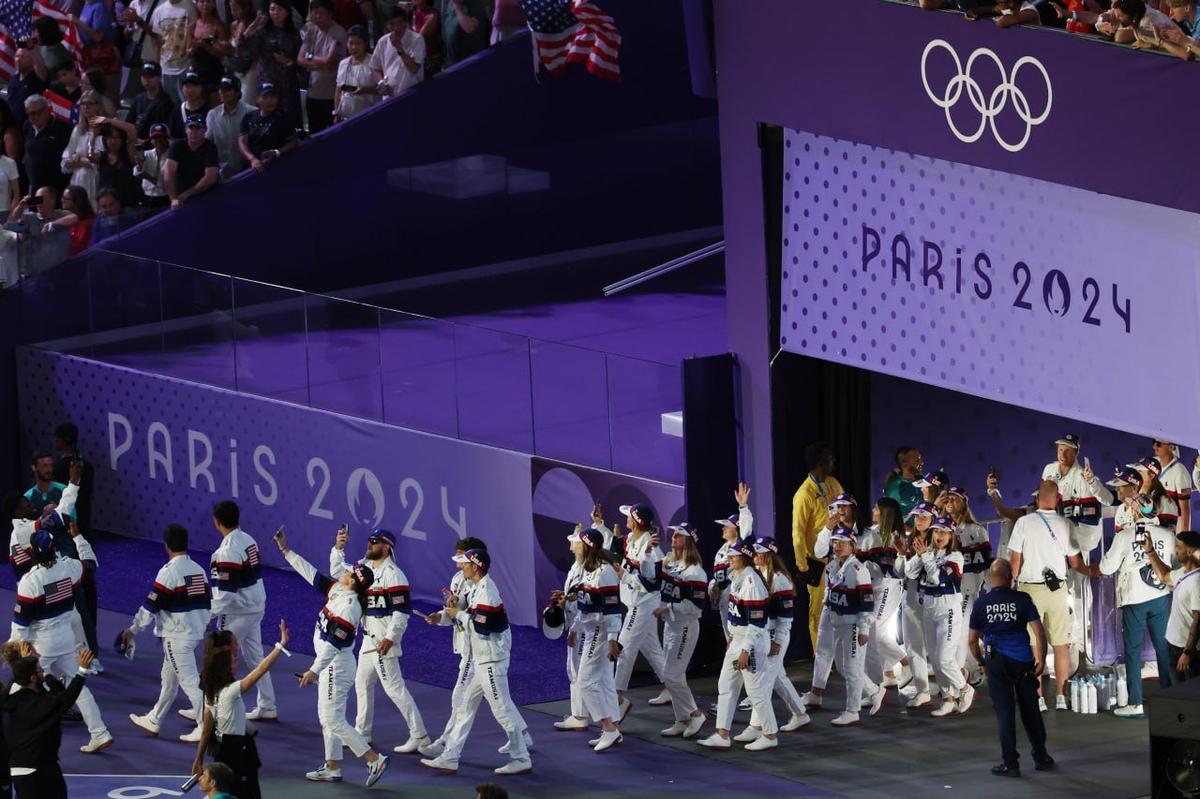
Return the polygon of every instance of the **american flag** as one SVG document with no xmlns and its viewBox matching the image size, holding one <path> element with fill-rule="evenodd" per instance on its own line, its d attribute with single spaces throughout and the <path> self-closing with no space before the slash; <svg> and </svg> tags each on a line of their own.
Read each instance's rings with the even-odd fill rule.
<svg viewBox="0 0 1200 799">
<path fill-rule="evenodd" d="M 186 594 L 190 597 L 206 596 L 207 591 L 207 585 L 204 575 L 200 574 L 187 575 L 185 579 Z"/>
<path fill-rule="evenodd" d="M 63 44 L 72 57 L 78 72 L 83 68 L 83 50 L 82 41 L 75 25 L 71 23 L 68 15 L 48 0 L 0 0 L 0 79 L 7 80 L 17 73 L 16 58 L 17 43 L 32 37 L 32 19 L 38 16 L 48 16 L 57 22 L 63 34 Z"/>
<path fill-rule="evenodd" d="M 76 67 L 77 73 L 82 74 L 84 61 L 82 40 L 77 28 L 70 20 L 68 14 L 48 0 L 33 0 L 33 17 L 45 16 L 49 17 L 57 22 L 63 37 L 63 45 L 70 55 Z M 7 0 L 0 0 L 1 4 Z"/>
<path fill-rule="evenodd" d="M 554 76 L 560 75 L 569 63 L 586 63 L 587 70 L 594 75 L 620 82 L 619 54 L 621 45 L 621 36 L 612 18 L 604 13 L 590 0 L 521 0 L 521 5 L 533 35 L 539 62 Z"/>
<path fill-rule="evenodd" d="M 247 562 L 252 566 L 256 566 L 259 565 L 259 553 L 256 544 L 251 544 L 246 551 Z"/>
<path fill-rule="evenodd" d="M 73 595 L 74 584 L 70 578 L 64 578 L 44 586 L 46 604 L 51 604 L 64 601 L 71 598 Z"/>
</svg>

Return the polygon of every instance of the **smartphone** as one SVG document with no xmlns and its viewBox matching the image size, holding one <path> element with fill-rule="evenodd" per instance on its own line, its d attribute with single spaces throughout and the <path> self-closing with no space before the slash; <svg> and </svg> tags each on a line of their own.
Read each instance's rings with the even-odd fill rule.
<svg viewBox="0 0 1200 799">
<path fill-rule="evenodd" d="M 338 531 L 339 533 L 348 534 L 349 531 L 349 527 L 348 523 L 343 522 Z"/>
<path fill-rule="evenodd" d="M 1091 470 L 1089 457 L 1085 456 L 1084 461 L 1084 469 L 1089 471 Z"/>
<path fill-rule="evenodd" d="M 988 476 L 998 480 L 998 472 L 995 466 L 993 464 L 990 468 L 989 474 Z"/>
<path fill-rule="evenodd" d="M 303 679 L 304 677 L 304 673 L 294 672 L 293 671 L 293 676 L 297 678 L 298 679 Z"/>
<path fill-rule="evenodd" d="M 277 539 L 284 534 L 284 527 L 285 526 L 281 525 L 273 536 L 272 535 L 273 539 Z"/>
<path fill-rule="evenodd" d="M 354 92 L 358 87 L 354 85 L 350 84 L 342 84 L 340 88 L 344 92 Z"/>
</svg>

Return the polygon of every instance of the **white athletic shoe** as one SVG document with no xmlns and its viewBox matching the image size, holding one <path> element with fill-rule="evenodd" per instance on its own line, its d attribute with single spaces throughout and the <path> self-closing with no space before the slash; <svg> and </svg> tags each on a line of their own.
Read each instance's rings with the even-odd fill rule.
<svg viewBox="0 0 1200 799">
<path fill-rule="evenodd" d="M 528 729 L 523 731 L 523 736 L 527 751 L 532 751 L 534 747 L 532 737 L 528 731 Z M 505 744 L 498 748 L 498 754 L 509 754 L 510 750 L 510 745 L 506 742 Z"/>
<path fill-rule="evenodd" d="M 740 711 L 747 712 L 752 710 L 752 703 L 748 697 L 741 700 L 737 706 L 737 710 Z"/>
<path fill-rule="evenodd" d="M 881 686 L 876 693 L 871 699 L 869 704 L 868 715 L 871 716 L 875 716 L 880 710 L 887 694 L 887 689 Z"/>
<path fill-rule="evenodd" d="M 1048 711 L 1048 707 L 1044 697 L 1040 696 L 1039 695 L 1038 700 L 1039 712 L 1044 713 Z"/>
<path fill-rule="evenodd" d="M 896 676 L 896 687 L 901 690 L 907 687 L 912 683 L 913 677 L 913 673 L 910 667 L 900 662 L 893 670 Z"/>
<path fill-rule="evenodd" d="M 753 741 L 747 744 L 744 749 L 748 751 L 759 751 L 776 748 L 779 744 L 778 738 L 768 738 L 764 735 L 761 735 Z"/>
<path fill-rule="evenodd" d="M 669 692 L 664 688 L 657 696 L 647 701 L 650 706 L 664 706 L 671 703 L 671 698 Z"/>
<path fill-rule="evenodd" d="M 202 733 L 202 726 L 197 726 L 190 732 L 183 735 L 179 736 L 178 740 L 187 743 L 196 743 L 200 741 Z"/>
<path fill-rule="evenodd" d="M 139 715 L 131 713 L 128 718 L 132 723 L 150 735 L 156 736 L 159 734 L 160 726 L 159 722 L 153 718 L 150 713 Z"/>
<path fill-rule="evenodd" d="M 811 717 L 806 714 L 793 714 L 787 723 L 780 727 L 780 732 L 789 732 L 797 730 L 807 726 L 811 723 Z"/>
<path fill-rule="evenodd" d="M 687 722 L 677 721 L 670 726 L 659 733 L 663 737 L 681 737 L 687 727 Z"/>
<path fill-rule="evenodd" d="M 1119 718 L 1138 719 L 1145 717 L 1143 705 L 1128 705 L 1116 708 L 1113 712 L 1113 715 Z"/>
<path fill-rule="evenodd" d="M 248 721 L 278 721 L 278 714 L 277 710 L 265 710 L 257 707 L 245 714 Z"/>
<path fill-rule="evenodd" d="M 957 699 L 945 698 L 939 708 L 930 712 L 931 717 L 940 718 L 952 715 L 956 713 L 957 703 Z"/>
<path fill-rule="evenodd" d="M 885 688 L 894 688 L 898 687 L 898 682 L 894 673 L 885 673 L 880 685 Z"/>
<path fill-rule="evenodd" d="M 499 776 L 510 776 L 521 775 L 531 773 L 532 769 L 531 760 L 528 758 L 511 760 L 504 766 L 494 769 L 494 773 Z"/>
<path fill-rule="evenodd" d="M 105 750 L 113 745 L 114 739 L 109 731 L 105 730 L 101 735 L 90 738 L 89 742 L 80 748 L 81 753 L 91 754 L 100 752 Z"/>
<path fill-rule="evenodd" d="M 1056 711 L 1061 710 L 1063 711 L 1068 710 L 1068 705 L 1066 696 L 1062 694 L 1058 694 L 1056 698 Z"/>
<path fill-rule="evenodd" d="M 619 731 L 604 731 L 601 735 L 597 743 L 593 747 L 594 752 L 601 752 L 619 744 L 623 741 L 623 737 Z"/>
<path fill-rule="evenodd" d="M 198 723 L 202 720 L 190 709 L 182 708 L 176 712 L 182 718 L 193 723 Z M 247 718 L 249 718 L 249 714 L 247 714 Z"/>
<path fill-rule="evenodd" d="M 559 731 L 582 731 L 588 729 L 589 723 L 587 719 L 569 715 L 561 720 L 553 723 L 553 727 Z"/>
<path fill-rule="evenodd" d="M 458 762 L 443 757 L 440 755 L 430 758 L 423 758 L 419 761 L 422 766 L 450 775 L 456 774 L 458 770 Z"/>
<path fill-rule="evenodd" d="M 831 721 L 832 725 L 837 727 L 856 726 L 860 726 L 860 714 L 856 712 L 844 711 Z"/>
<path fill-rule="evenodd" d="M 342 781 L 341 769 L 330 769 L 323 763 L 318 769 L 305 774 L 305 778 L 310 781 L 321 782 L 338 782 Z"/>
<path fill-rule="evenodd" d="M 368 775 L 365 784 L 367 788 L 371 787 L 378 782 L 387 768 L 389 761 L 389 757 L 385 755 L 379 755 L 374 762 L 367 763 Z"/>
<path fill-rule="evenodd" d="M 960 694 L 957 701 L 956 706 L 957 713 L 962 714 L 967 712 L 972 705 L 976 695 L 976 690 L 968 684 Z"/>
<path fill-rule="evenodd" d="M 748 724 L 743 731 L 737 735 L 733 736 L 733 740 L 740 743 L 745 743 L 754 741 L 763 735 L 760 728 L 756 728 Z"/>
<path fill-rule="evenodd" d="M 906 703 L 906 708 L 914 709 L 926 707 L 932 703 L 932 699 L 929 693 L 921 692 L 913 695 Z"/>
<path fill-rule="evenodd" d="M 823 697 L 815 694 L 811 691 L 808 691 L 801 696 L 801 703 L 807 708 L 818 708 L 822 705 Z"/>
<path fill-rule="evenodd" d="M 706 717 L 702 715 L 690 717 L 686 725 L 683 735 L 684 739 L 690 739 L 696 736 L 706 723 Z"/>
<path fill-rule="evenodd" d="M 418 747 L 418 751 L 424 758 L 431 759 L 439 758 L 444 751 L 444 742 L 440 739 L 425 745 Z"/>
<path fill-rule="evenodd" d="M 626 697 L 620 698 L 618 703 L 619 715 L 618 723 L 623 722 L 631 709 L 633 703 Z"/>
<path fill-rule="evenodd" d="M 394 747 L 394 753 L 401 754 L 411 754 L 418 753 L 422 747 L 432 744 L 432 740 L 426 735 L 419 738 L 410 735 L 405 744 Z"/>
<path fill-rule="evenodd" d="M 715 732 L 704 739 L 697 741 L 698 744 L 706 748 L 719 749 L 727 749 L 731 748 L 731 743 L 728 738 L 724 738 Z"/>
</svg>

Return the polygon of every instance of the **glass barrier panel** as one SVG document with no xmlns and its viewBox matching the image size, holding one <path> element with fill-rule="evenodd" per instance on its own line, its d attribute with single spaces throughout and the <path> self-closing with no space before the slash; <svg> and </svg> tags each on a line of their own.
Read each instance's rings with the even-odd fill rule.
<svg viewBox="0 0 1200 799">
<path fill-rule="evenodd" d="M 379 310 L 373 306 L 316 295 L 307 295 L 306 304 L 310 406 L 375 420 L 382 420 L 382 398 L 379 323 Z"/>
<path fill-rule="evenodd" d="M 160 374 L 165 366 L 162 345 L 161 267 L 157 261 L 112 253 L 104 253 L 89 260 L 88 284 L 91 300 L 92 325 L 89 346 L 84 354 L 95 359 Z"/>
<path fill-rule="evenodd" d="M 234 319 L 236 390 L 304 405 L 308 404 L 308 381 L 305 324 L 304 294 L 300 291 L 234 278 L 232 282 Z"/>
<path fill-rule="evenodd" d="M 604 353 L 561 344 L 530 339 L 530 356 L 536 451 L 537 455 L 605 469 L 611 468 L 611 453 L 609 437 L 609 408 L 605 358 Z"/>
<path fill-rule="evenodd" d="M 172 376 L 219 387 L 233 389 L 236 385 L 235 345 L 237 326 L 233 312 L 232 280 L 229 276 L 163 264 L 162 335 L 165 358 L 163 372 Z"/>
<path fill-rule="evenodd" d="M 662 430 L 662 414 L 683 411 L 682 368 L 611 354 L 607 354 L 613 462 L 612 467 L 614 471 L 680 484 L 684 481 L 684 449 L 682 437 L 664 434 Z"/>
<path fill-rule="evenodd" d="M 383 418 L 387 423 L 454 437 L 458 436 L 456 392 L 454 327 L 453 323 L 380 310 L 380 336 L 384 409 Z"/>
<path fill-rule="evenodd" d="M 88 346 L 86 338 L 91 329 L 91 311 L 88 280 L 89 269 L 86 260 L 78 259 L 37 276 L 21 280 L 13 290 L 20 293 L 21 321 L 21 342 L 41 344 L 57 351 L 85 354 Z"/>
<path fill-rule="evenodd" d="M 455 335 L 459 436 L 464 439 L 525 452 L 534 452 L 528 339 L 522 336 L 455 324 Z"/>
</svg>

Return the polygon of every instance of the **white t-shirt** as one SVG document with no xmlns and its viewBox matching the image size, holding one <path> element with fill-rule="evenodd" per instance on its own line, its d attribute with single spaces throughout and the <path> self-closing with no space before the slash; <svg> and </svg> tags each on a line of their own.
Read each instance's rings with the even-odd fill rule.
<svg viewBox="0 0 1200 799">
<path fill-rule="evenodd" d="M 371 65 L 371 58 L 366 58 L 357 65 L 352 63 L 352 59 L 348 56 L 340 62 L 336 77 L 337 86 L 348 86 L 373 88 L 377 85 Z M 354 94 L 342 91 L 340 106 L 336 109 L 340 118 L 347 119 L 359 113 L 379 101 L 380 96 L 374 93 L 366 94 Z"/>
<path fill-rule="evenodd" d="M 181 0 L 177 2 L 160 2 L 151 19 L 152 28 L 159 36 L 158 42 L 160 50 L 159 56 L 162 72 L 166 75 L 174 75 L 182 73 L 190 66 L 191 60 L 186 48 L 187 40 L 187 30 L 189 22 L 197 18 L 198 14 L 191 0 Z"/>
<path fill-rule="evenodd" d="M 8 210 L 11 206 L 11 181 L 18 179 L 18 169 L 14 160 L 6 155 L 0 155 L 0 210 Z"/>
<path fill-rule="evenodd" d="M 236 679 L 219 692 L 215 706 L 211 704 L 206 704 L 214 719 L 214 731 L 221 736 L 228 735 L 246 735 L 246 712 L 241 687 L 241 681 Z"/>
<path fill-rule="evenodd" d="M 1067 558 L 1080 554 L 1079 548 L 1071 541 L 1071 525 L 1067 520 L 1053 511 L 1037 510 L 1018 519 L 1008 543 L 1010 553 L 1021 553 L 1022 561 L 1019 582 L 1034 583 L 1044 582 L 1043 570 L 1050 568 L 1060 579 L 1065 580 L 1067 573 Z"/>
<path fill-rule="evenodd" d="M 1100 572 L 1106 575 L 1117 574 L 1116 590 L 1118 606 L 1134 605 L 1160 598 L 1169 594 L 1169 588 L 1159 581 L 1142 543 L 1137 540 L 1137 524 L 1118 531 L 1100 563 Z M 1142 521 L 1146 536 L 1150 536 L 1159 558 L 1168 564 L 1174 556 L 1175 536 L 1169 529 Z"/>
<path fill-rule="evenodd" d="M 0 228 L 0 288 L 12 288 L 20 281 L 19 252 L 17 234 L 4 228 Z"/>
<path fill-rule="evenodd" d="M 421 82 L 424 77 L 424 61 L 427 54 L 424 39 L 409 28 L 402 37 L 401 47 L 409 56 L 421 66 L 415 73 L 409 71 L 400 57 L 394 45 L 390 34 L 382 38 L 378 43 L 370 60 L 372 69 L 381 73 L 396 95 Z"/>
<path fill-rule="evenodd" d="M 1181 568 L 1170 572 L 1174 586 L 1170 613 L 1165 637 L 1170 644 L 1180 648 L 1185 647 L 1193 619 L 1193 613 L 1200 610 L 1200 568 L 1187 573 Z"/>
</svg>

